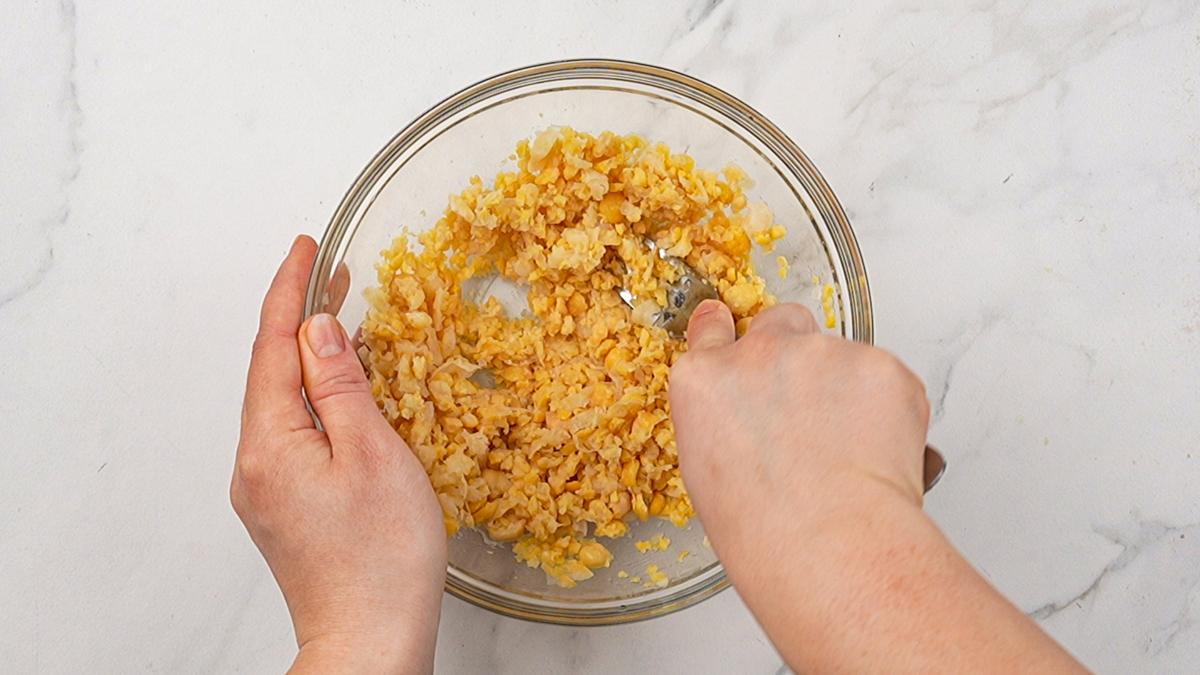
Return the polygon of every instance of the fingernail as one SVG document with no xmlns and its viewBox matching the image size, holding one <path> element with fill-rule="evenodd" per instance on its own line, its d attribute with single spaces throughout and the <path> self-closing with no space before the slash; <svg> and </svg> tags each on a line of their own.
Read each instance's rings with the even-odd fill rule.
<svg viewBox="0 0 1200 675">
<path fill-rule="evenodd" d="M 705 299 L 696 307 L 691 316 L 701 316 L 719 310 L 723 303 L 717 300 L 711 299 Z"/>
<path fill-rule="evenodd" d="M 306 338 L 313 353 L 320 358 L 327 358 L 341 353 L 344 349 L 344 343 L 342 331 L 336 321 L 331 315 L 322 313 L 314 316 L 308 324 L 306 331 Z"/>
</svg>

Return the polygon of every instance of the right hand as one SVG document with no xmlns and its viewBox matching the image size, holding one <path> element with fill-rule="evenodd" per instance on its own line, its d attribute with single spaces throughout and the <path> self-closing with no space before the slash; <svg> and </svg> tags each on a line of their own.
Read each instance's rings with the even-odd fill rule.
<svg viewBox="0 0 1200 675">
<path fill-rule="evenodd" d="M 736 341 L 733 317 L 723 304 L 711 300 L 697 307 L 688 327 L 688 350 L 672 369 L 669 394 L 683 477 L 704 528 L 735 587 L 792 668 L 798 672 L 1081 672 L 1080 666 L 972 569 L 921 511 L 924 444 L 930 412 L 921 382 L 894 357 L 879 349 L 820 334 L 811 313 L 799 305 L 781 304 L 758 314 L 742 339 Z"/>
<path fill-rule="evenodd" d="M 735 341 L 734 321 L 726 305 L 708 300 L 693 313 L 688 329 L 688 349 L 671 371 L 670 401 L 684 479 L 703 524 L 717 549 L 749 546 L 743 535 L 775 526 L 785 533 L 819 526 L 844 503 L 887 498 L 919 509 L 923 496 L 922 465 L 929 411 L 923 385 L 899 360 L 882 350 L 820 333 L 813 315 L 800 304 L 779 304 L 756 315 L 744 337 Z"/>
</svg>

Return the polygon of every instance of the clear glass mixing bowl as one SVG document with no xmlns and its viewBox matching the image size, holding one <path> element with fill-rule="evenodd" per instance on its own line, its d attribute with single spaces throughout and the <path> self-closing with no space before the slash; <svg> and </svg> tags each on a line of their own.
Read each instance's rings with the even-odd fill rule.
<svg viewBox="0 0 1200 675">
<path fill-rule="evenodd" d="M 864 342 L 872 341 L 872 311 L 865 269 L 847 217 L 828 185 L 802 151 L 773 124 L 741 100 L 695 78 L 658 67 L 610 60 L 574 60 L 537 65 L 501 74 L 449 96 L 404 128 L 370 161 L 341 201 L 324 235 L 309 283 L 305 316 L 329 310 L 353 331 L 366 313 L 362 290 L 376 283 L 375 266 L 380 253 L 404 226 L 415 232 L 431 227 L 446 205 L 448 196 L 461 190 L 473 174 L 488 180 L 503 168 L 511 168 L 514 143 L 550 125 L 572 126 L 580 131 L 634 133 L 693 156 L 698 166 L 716 170 L 735 162 L 755 180 L 747 197 L 766 202 L 789 233 L 769 255 L 756 250 L 757 264 L 771 291 L 782 300 L 804 303 L 822 318 L 821 288 L 833 284 L 833 332 Z M 614 564 L 570 590 L 548 584 L 544 574 L 517 561 L 508 546 L 488 542 L 475 531 L 463 531 L 451 539 L 447 591 L 467 601 L 512 617 L 563 624 L 592 625 L 628 622 L 661 615 L 695 604 L 729 585 L 697 521 L 681 530 L 664 521 L 633 522 L 630 536 L 612 543 Z M 666 588 L 649 588 L 617 575 L 642 576 L 647 564 L 656 563 L 671 579 Z M 662 531 L 673 543 L 667 552 L 638 553 L 632 543 Z M 778 278 L 775 256 L 787 257 L 791 271 L 786 280 Z"/>
</svg>

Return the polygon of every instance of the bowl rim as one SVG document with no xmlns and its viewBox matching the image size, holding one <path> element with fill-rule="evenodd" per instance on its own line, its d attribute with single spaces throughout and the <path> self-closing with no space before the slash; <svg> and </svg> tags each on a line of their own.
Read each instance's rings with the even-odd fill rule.
<svg viewBox="0 0 1200 675">
<path fill-rule="evenodd" d="M 602 58 L 583 58 L 551 61 L 511 69 L 480 80 L 440 100 L 401 129 L 372 158 L 345 193 L 326 227 L 311 271 L 305 300 L 304 319 L 318 312 L 340 244 L 368 198 L 395 158 L 423 139 L 425 134 L 470 106 L 516 88 L 565 80 L 609 80 L 651 87 L 676 95 L 733 119 L 742 128 L 770 150 L 801 185 L 819 211 L 841 263 L 834 266 L 834 274 L 855 275 L 853 279 L 837 279 L 853 309 L 849 338 L 870 344 L 874 340 L 872 302 L 865 264 L 847 215 L 825 179 L 799 147 L 771 121 L 747 103 L 717 87 L 692 76 L 665 67 L 631 61 Z M 510 598 L 456 578 L 448 566 L 445 591 L 469 603 L 509 617 L 543 623 L 580 626 L 628 623 L 666 615 L 696 604 L 728 588 L 730 584 L 719 561 L 696 583 L 687 584 L 672 593 L 629 598 L 629 604 L 609 603 L 600 608 L 562 604 L 551 607 Z"/>
</svg>

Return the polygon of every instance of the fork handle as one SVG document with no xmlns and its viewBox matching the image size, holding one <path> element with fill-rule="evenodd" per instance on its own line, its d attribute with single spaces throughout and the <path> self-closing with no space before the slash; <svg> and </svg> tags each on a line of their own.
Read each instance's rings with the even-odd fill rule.
<svg viewBox="0 0 1200 675">
<path fill-rule="evenodd" d="M 923 469 L 923 476 L 924 492 L 928 493 L 939 481 L 944 473 L 947 465 L 946 461 L 939 451 L 930 445 L 926 445 L 924 450 Z"/>
</svg>

